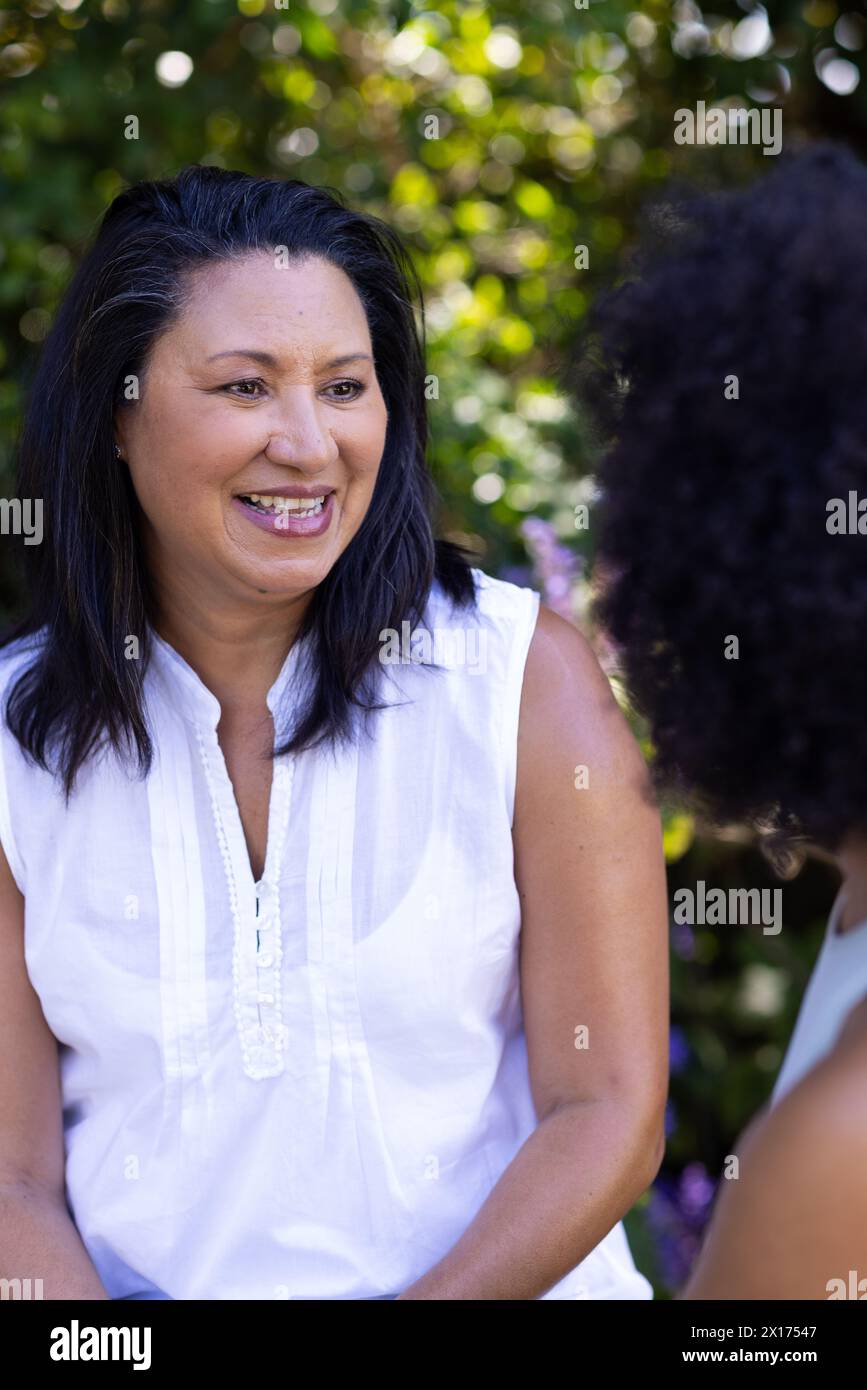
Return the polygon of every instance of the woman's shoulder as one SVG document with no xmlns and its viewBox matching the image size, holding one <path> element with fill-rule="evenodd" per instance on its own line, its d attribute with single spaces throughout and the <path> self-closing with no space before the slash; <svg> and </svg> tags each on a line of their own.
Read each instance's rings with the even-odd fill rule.
<svg viewBox="0 0 867 1390">
<path fill-rule="evenodd" d="M 0 724 L 6 729 L 6 702 L 8 695 L 20 676 L 32 665 L 44 643 L 47 629 L 43 629 L 5 642 L 0 648 Z"/>
<path fill-rule="evenodd" d="M 737 1143 L 737 1180 L 723 1183 L 701 1257 L 684 1293 L 687 1298 L 796 1299 L 859 1297 L 845 1291 L 852 1270 L 864 1271 L 867 1254 L 867 1188 L 862 1180 L 867 1159 L 867 1112 L 863 1104 L 864 1078 L 867 1073 L 867 1012 L 862 1001 L 851 1014 L 835 1045 L 773 1105 L 755 1114 Z"/>
<path fill-rule="evenodd" d="M 443 657 L 443 664 L 453 668 L 467 668 L 474 674 L 481 672 L 513 684 L 520 681 L 536 622 L 540 596 L 535 590 L 493 576 L 478 567 L 471 567 L 470 572 L 473 585 L 472 599 L 468 602 L 452 596 L 438 579 L 432 587 L 425 615 L 425 626 L 433 630 L 436 654 Z M 489 679 L 485 685 L 492 690 L 497 682 Z"/>
<path fill-rule="evenodd" d="M 497 577 L 478 567 L 471 567 L 470 572 L 474 581 L 477 605 L 482 611 L 504 616 L 537 609 L 540 601 L 540 594 L 532 587 L 519 584 L 504 578 Z"/>
<path fill-rule="evenodd" d="M 0 841 L 11 873 L 19 891 L 26 896 L 24 860 L 21 853 L 21 835 L 30 820 L 44 833 L 44 822 L 41 816 L 26 815 L 21 823 L 21 810 L 33 811 L 32 799 L 36 786 L 42 784 L 28 776 L 22 749 L 9 727 L 7 716 L 8 696 L 17 679 L 31 664 L 41 644 L 42 635 L 38 633 L 8 641 L 0 649 Z"/>
<path fill-rule="evenodd" d="M 834 1057 L 838 1065 L 851 1065 L 854 1058 L 857 1067 L 867 1069 L 867 996 L 864 996 L 847 1014 L 830 1055 Z"/>
<path fill-rule="evenodd" d="M 548 730 L 553 714 L 562 717 L 567 709 L 572 717 L 599 725 L 599 715 L 618 708 L 615 694 L 594 649 L 580 628 L 545 604 L 537 590 L 473 567 L 471 571 L 475 588 L 475 611 L 485 631 L 485 645 L 492 660 L 484 663 L 485 671 L 498 670 L 523 697 L 524 717 Z M 451 602 L 439 584 L 435 584 L 428 613 L 436 625 L 459 628 L 465 623 L 464 610 Z M 609 720 L 606 727 L 622 742 L 627 730 L 613 729 Z M 493 648 L 486 639 L 493 633 Z"/>
<path fill-rule="evenodd" d="M 850 1142 L 858 1148 L 862 1159 L 860 1171 L 862 1177 L 867 1156 L 867 1111 L 863 1104 L 865 1078 L 867 1074 L 867 996 L 849 1011 L 831 1048 L 802 1079 L 791 1094 L 794 1125 L 799 1128 L 804 1142 L 837 1147 L 840 1153 Z"/>
<path fill-rule="evenodd" d="M 830 1050 L 751 1128 L 753 1141 L 765 1140 L 769 1153 L 797 1155 L 798 1162 L 777 1165 L 782 1182 L 790 1185 L 793 1203 L 807 1201 L 820 1165 L 826 1169 L 830 1184 L 826 1195 L 833 1206 L 848 1183 L 862 1194 L 864 1165 L 867 1161 L 867 1110 L 863 1105 L 864 1085 L 867 1074 L 867 997 L 850 1010 Z M 867 1222 L 867 1210 L 861 1195 L 863 1217 Z"/>
<path fill-rule="evenodd" d="M 440 626 L 462 627 L 470 622 L 498 630 L 508 643 L 519 634 L 531 636 L 540 604 L 540 594 L 533 589 L 492 575 L 478 567 L 469 567 L 474 589 L 471 601 L 463 604 L 451 596 L 439 579 L 435 580 L 430 593 L 427 616 Z"/>
</svg>

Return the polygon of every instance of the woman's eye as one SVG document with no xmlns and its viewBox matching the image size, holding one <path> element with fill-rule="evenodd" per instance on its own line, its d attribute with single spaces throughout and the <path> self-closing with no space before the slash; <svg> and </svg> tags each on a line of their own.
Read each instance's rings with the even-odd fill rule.
<svg viewBox="0 0 867 1390">
<path fill-rule="evenodd" d="M 257 399 L 258 397 L 251 392 L 257 388 L 265 388 L 260 379 L 246 379 L 224 385 L 220 389 L 226 392 L 237 395 L 243 399 Z M 334 384 L 327 389 L 336 392 L 335 399 L 340 400 L 353 400 L 366 389 L 364 383 L 354 379 L 348 379 Z"/>
<path fill-rule="evenodd" d="M 350 400 L 355 398 L 364 391 L 365 387 L 363 383 L 354 379 L 347 379 L 347 380 L 336 383 L 330 388 L 337 391 L 345 388 L 349 388 L 346 394 L 340 394 L 336 396 L 336 400 Z"/>
<path fill-rule="evenodd" d="M 259 379 L 247 379 L 241 381 L 230 383 L 220 389 L 234 393 L 233 388 L 238 387 L 257 387 L 263 385 Z M 251 399 L 255 397 L 250 396 L 245 393 L 240 393 L 242 398 Z"/>
</svg>

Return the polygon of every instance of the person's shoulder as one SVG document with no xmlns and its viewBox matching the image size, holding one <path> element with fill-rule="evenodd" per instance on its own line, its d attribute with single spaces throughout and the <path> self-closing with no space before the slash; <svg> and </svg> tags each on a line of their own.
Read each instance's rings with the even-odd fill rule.
<svg viewBox="0 0 867 1390">
<path fill-rule="evenodd" d="M 46 630 L 41 628 L 38 632 L 9 640 L 0 647 L 0 751 L 6 776 L 11 776 L 14 767 L 21 766 L 23 751 L 9 724 L 9 700 L 15 686 L 37 658 L 45 640 Z"/>
<path fill-rule="evenodd" d="M 867 1187 L 863 1179 L 867 1161 L 867 1108 L 863 1104 L 867 1059 L 867 998 L 851 1010 L 833 1046 L 780 1100 L 750 1125 L 744 1137 L 744 1162 L 753 1162 L 765 1172 L 768 1183 L 776 1188 L 776 1206 L 800 1214 L 802 1222 L 827 1230 L 829 1246 L 833 1246 L 834 1222 L 841 1252 L 848 1248 L 849 1230 L 867 1231 Z M 867 1236 L 862 1241 L 862 1255 L 867 1258 Z M 839 1219 L 845 1211 L 846 1219 L 840 1224 Z"/>
<path fill-rule="evenodd" d="M 523 791 L 520 799 L 535 812 L 573 784 L 563 777 L 564 757 L 573 758 L 576 771 L 581 767 L 585 786 L 594 788 L 593 795 L 579 799 L 586 825 L 592 814 L 602 826 L 616 812 L 622 819 L 649 795 L 647 765 L 610 680 L 599 660 L 591 642 L 577 625 L 541 602 L 524 669 L 519 727 Z M 570 790 L 571 805 L 579 805 Z"/>
<path fill-rule="evenodd" d="M 817 1062 L 765 1113 L 764 1122 L 810 1146 L 823 1147 L 832 1131 L 842 1134 L 851 1131 L 852 1137 L 861 1135 L 867 1149 L 867 1109 L 861 1105 L 850 1108 L 847 1102 L 863 1096 L 865 1075 L 867 1071 L 867 1012 L 863 1001 L 848 1018 L 835 1045 Z"/>
<path fill-rule="evenodd" d="M 34 663 L 45 641 L 47 631 L 43 628 L 35 632 L 9 640 L 0 645 L 0 699 L 3 707 L 5 720 L 5 701 L 10 688 L 17 680 L 20 675 Z"/>
<path fill-rule="evenodd" d="M 436 618 L 454 625 L 463 622 L 465 613 L 475 611 L 486 624 L 498 630 L 506 647 L 511 648 L 527 699 L 535 703 L 553 699 L 614 701 L 611 685 L 601 668 L 591 644 L 578 627 L 548 606 L 535 588 L 493 575 L 478 567 L 470 567 L 475 596 L 471 608 L 461 608 L 452 601 L 437 580 L 433 586 L 429 611 Z"/>
<path fill-rule="evenodd" d="M 844 1020 L 830 1055 L 835 1057 L 838 1064 L 846 1063 L 854 1056 L 857 1062 L 861 1060 L 861 1048 L 867 1053 L 867 996 L 864 996 L 849 1012 Z"/>
<path fill-rule="evenodd" d="M 737 1169 L 732 1180 L 722 1183 L 702 1252 L 681 1297 L 688 1299 L 815 1299 L 854 1296 L 845 1291 L 851 1270 L 867 1270 L 867 1189 L 862 1179 L 867 1161 L 867 1113 L 863 1104 L 865 1070 L 867 1066 L 867 1010 L 863 1003 L 851 1014 L 835 1045 L 777 1102 L 763 1108 L 749 1123 L 736 1145 Z"/>
<path fill-rule="evenodd" d="M 550 690 L 550 682 L 561 683 L 564 669 L 584 671 L 579 683 L 586 689 L 586 676 L 588 671 L 602 677 L 591 648 L 577 628 L 546 605 L 536 588 L 502 577 L 497 577 L 478 567 L 471 567 L 475 596 L 473 608 L 478 620 L 497 643 L 503 665 L 510 673 L 510 679 L 532 698 L 535 687 Z M 471 610 L 450 607 L 448 620 L 459 627 L 464 621 L 463 614 Z"/>
<path fill-rule="evenodd" d="M 540 604 L 540 596 L 534 589 L 491 574 L 475 565 L 467 569 L 472 585 L 471 594 L 462 601 L 447 591 L 438 578 L 432 587 L 429 613 L 437 623 L 443 626 L 461 628 L 470 623 L 481 625 L 491 634 L 496 633 L 506 650 L 514 649 L 522 662 L 533 633 Z"/>
<path fill-rule="evenodd" d="M 858 1127 L 853 1133 L 861 1134 L 867 1146 L 867 1109 L 861 1104 L 854 1106 L 855 1114 L 849 1115 L 847 1102 L 863 1096 L 864 1078 L 867 1073 L 867 996 L 864 996 L 845 1016 L 833 1044 L 790 1091 L 786 1092 L 769 1112 L 769 1116 L 781 1116 L 805 1130 L 815 1128 L 815 1117 L 819 1115 L 836 1128 L 840 1125 L 845 1130 L 853 1119 Z M 810 1114 L 809 1126 L 805 1117 Z"/>
<path fill-rule="evenodd" d="M 539 603 L 539 595 L 534 589 L 503 578 L 497 577 L 474 565 L 470 569 L 475 591 L 475 602 L 480 611 L 499 617 L 513 617 L 518 614 L 536 610 Z"/>
<path fill-rule="evenodd" d="M 568 708 L 573 719 L 580 719 L 583 712 L 594 710 L 616 710 L 617 704 L 611 684 L 601 665 L 590 641 L 577 625 L 540 601 L 532 639 L 528 652 L 524 677 L 525 704 L 542 724 Z"/>
</svg>

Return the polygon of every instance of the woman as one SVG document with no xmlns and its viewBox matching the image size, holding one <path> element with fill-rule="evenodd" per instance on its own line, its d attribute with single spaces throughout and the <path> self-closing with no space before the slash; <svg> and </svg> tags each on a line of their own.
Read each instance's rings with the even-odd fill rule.
<svg viewBox="0 0 867 1390">
<path fill-rule="evenodd" d="M 115 199 L 67 294 L 36 373 L 21 447 L 20 494 L 45 499 L 45 544 L 26 548 L 32 609 L 2 651 L 2 945 L 0 1016 L 4 1276 L 39 1272 L 48 1298 L 647 1298 L 651 1288 L 634 1266 L 620 1219 L 658 1171 L 667 1080 L 666 915 L 660 832 L 640 753 L 583 638 L 528 591 L 486 575 L 432 531 L 432 487 L 425 467 L 424 362 L 412 306 L 417 283 L 394 233 L 318 188 L 193 165 L 172 181 L 135 185 Z M 590 790 L 575 791 L 573 768 L 590 765 Z"/>
<path fill-rule="evenodd" d="M 789 160 L 745 190 L 680 198 L 658 221 L 665 233 L 657 246 L 649 230 L 630 278 L 600 304 L 595 326 L 602 351 L 577 382 L 585 402 L 617 437 L 600 473 L 606 514 L 598 552 L 605 586 L 599 613 L 621 654 L 627 682 L 651 726 L 657 785 L 678 792 L 690 787 L 703 812 L 723 823 L 748 820 L 775 828 L 779 848 L 797 836 L 836 854 L 843 882 L 770 1105 L 752 1121 L 737 1149 L 737 1174 L 722 1181 L 705 1245 L 682 1296 L 687 1299 L 852 1298 L 850 1274 L 867 1277 L 867 1116 L 863 1103 L 867 1056 L 867 709 L 865 517 L 867 446 L 863 382 L 867 360 L 867 277 L 864 259 L 867 171 L 844 149 L 823 143 Z"/>
</svg>

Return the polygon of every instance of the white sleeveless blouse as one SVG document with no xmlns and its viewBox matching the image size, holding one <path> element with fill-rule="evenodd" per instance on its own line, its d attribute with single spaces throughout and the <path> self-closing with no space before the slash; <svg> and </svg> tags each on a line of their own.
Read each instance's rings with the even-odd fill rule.
<svg viewBox="0 0 867 1390">
<path fill-rule="evenodd" d="M 859 924 L 840 935 L 837 930 L 843 898 L 841 891 L 833 904 L 818 957 L 806 989 L 793 1032 L 771 1095 L 771 1105 L 775 1104 L 807 1074 L 833 1048 L 850 1012 L 867 994 L 867 923 Z"/>
<path fill-rule="evenodd" d="M 0 839 L 26 904 L 25 948 L 28 973 L 60 1047 L 67 1201 L 83 1240 L 110 1296 L 150 1299 L 356 1299 L 395 1296 L 437 1263 L 467 1228 L 499 1177 L 536 1126 L 520 1007 L 518 952 L 520 924 L 512 836 L 522 678 L 540 595 L 475 570 L 479 610 L 456 610 L 436 583 L 424 619 L 439 643 L 426 657 L 448 668 L 440 674 L 419 664 L 420 629 L 404 642 L 405 664 L 389 666 L 378 697 L 389 701 L 351 750 L 314 749 L 274 763 L 265 869 L 254 883 L 237 805 L 217 736 L 220 704 L 178 652 L 157 635 L 144 689 L 157 755 L 147 780 L 104 751 L 85 768 L 67 810 L 55 779 L 27 762 L 4 720 L 9 681 L 32 659 L 32 638 L 0 650 Z M 634 1267 L 622 1222 L 544 1298 L 646 1299 L 652 1286 Z M 304 641 L 295 642 L 267 699 L 279 730 L 301 696 Z"/>
</svg>

